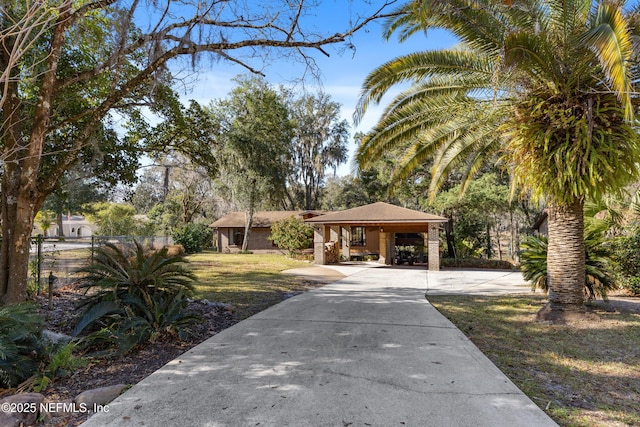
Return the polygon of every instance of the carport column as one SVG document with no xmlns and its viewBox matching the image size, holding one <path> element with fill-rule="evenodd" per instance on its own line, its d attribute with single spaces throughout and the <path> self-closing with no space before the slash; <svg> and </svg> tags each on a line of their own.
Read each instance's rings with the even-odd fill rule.
<svg viewBox="0 0 640 427">
<path fill-rule="evenodd" d="M 427 240 L 428 252 L 428 269 L 432 271 L 438 271 L 440 268 L 439 240 L 439 223 L 428 223 L 428 236 Z"/>
<path fill-rule="evenodd" d="M 351 227 L 349 226 L 347 227 L 343 227 L 342 230 L 342 241 L 341 254 L 344 260 L 349 261 L 350 259 L 350 251 L 351 231 Z"/>
<path fill-rule="evenodd" d="M 393 255 L 391 249 L 392 245 L 391 244 L 392 237 L 392 233 L 382 231 L 382 227 L 379 236 L 379 250 L 380 254 L 378 263 L 382 264 L 391 265 L 393 260 Z"/>
<path fill-rule="evenodd" d="M 314 226 L 314 264 L 322 265 L 326 264 L 325 257 L 325 234 L 324 232 L 325 228 L 324 224 L 318 224 Z"/>
<path fill-rule="evenodd" d="M 330 231 L 329 242 L 339 242 L 340 232 L 340 226 L 330 226 Z"/>
</svg>

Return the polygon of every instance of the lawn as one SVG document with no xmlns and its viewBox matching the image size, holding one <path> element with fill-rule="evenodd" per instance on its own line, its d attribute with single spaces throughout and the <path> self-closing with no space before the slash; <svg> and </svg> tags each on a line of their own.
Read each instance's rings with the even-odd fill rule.
<svg viewBox="0 0 640 427">
<path fill-rule="evenodd" d="M 293 260 L 277 254 L 225 254 L 208 251 L 203 253 L 187 256 L 191 268 L 196 275 L 199 283 L 196 287 L 196 297 L 231 304 L 240 319 L 244 319 L 281 301 L 288 294 L 293 294 L 309 289 L 313 284 L 303 282 L 300 278 L 281 274 L 281 271 L 293 268 L 309 266 L 308 262 Z"/>
<path fill-rule="evenodd" d="M 535 314 L 546 300 L 543 296 L 486 297 L 482 296 L 429 296 L 429 301 L 462 331 L 524 392 L 562 426 L 611 426 L 640 425 L 640 314 L 628 312 L 609 312 L 599 309 L 592 320 L 571 322 L 567 325 L 553 325 L 535 322 Z"/>
</svg>

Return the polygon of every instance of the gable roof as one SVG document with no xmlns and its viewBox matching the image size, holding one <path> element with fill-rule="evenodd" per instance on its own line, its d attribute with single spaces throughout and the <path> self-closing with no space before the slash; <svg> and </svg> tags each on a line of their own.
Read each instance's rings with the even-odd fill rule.
<svg viewBox="0 0 640 427">
<path fill-rule="evenodd" d="M 307 215 L 318 215 L 322 213 L 318 211 L 305 211 L 299 210 L 297 211 L 260 211 L 254 213 L 253 222 L 253 228 L 259 228 L 270 227 L 273 223 L 293 216 L 300 219 Z M 216 228 L 241 227 L 245 227 L 246 215 L 244 211 L 230 213 L 215 221 L 209 226 Z"/>
<path fill-rule="evenodd" d="M 401 207 L 382 202 L 370 204 L 342 211 L 330 213 L 305 220 L 306 223 L 323 224 L 379 224 L 402 223 L 440 223 L 448 221 L 447 218 Z"/>
</svg>

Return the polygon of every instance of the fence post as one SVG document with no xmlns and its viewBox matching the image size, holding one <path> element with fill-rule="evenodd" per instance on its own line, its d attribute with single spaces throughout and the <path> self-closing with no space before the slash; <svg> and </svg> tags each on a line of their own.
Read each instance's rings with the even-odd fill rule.
<svg viewBox="0 0 640 427">
<path fill-rule="evenodd" d="M 57 279 L 57 277 L 53 275 L 53 271 L 50 271 L 48 279 L 48 290 L 49 294 L 48 295 L 48 308 L 50 311 L 53 310 L 53 292 L 54 284 Z"/>
<path fill-rule="evenodd" d="M 37 295 L 41 295 L 41 281 L 42 261 L 42 246 L 44 238 L 42 234 L 38 234 L 36 237 L 37 249 Z"/>
<path fill-rule="evenodd" d="M 94 252 L 95 236 L 92 235 L 91 238 L 91 263 L 93 263 L 94 259 Z"/>
</svg>

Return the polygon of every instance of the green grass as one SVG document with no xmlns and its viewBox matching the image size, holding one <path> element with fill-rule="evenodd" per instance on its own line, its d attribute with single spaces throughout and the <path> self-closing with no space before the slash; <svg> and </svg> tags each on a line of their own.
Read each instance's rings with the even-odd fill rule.
<svg viewBox="0 0 640 427">
<path fill-rule="evenodd" d="M 600 319 L 571 322 L 567 325 L 553 325 L 535 322 L 535 314 L 547 300 L 542 296 L 487 297 L 483 296 L 429 296 L 429 301 L 461 330 L 524 392 L 562 426 L 609 426 L 640 425 L 640 314 L 596 311 Z"/>
<path fill-rule="evenodd" d="M 207 251 L 199 254 L 187 256 L 191 268 L 196 275 L 199 283 L 196 287 L 196 298 L 204 298 L 209 300 L 231 304 L 241 320 L 282 301 L 285 293 L 298 292 L 308 289 L 310 285 L 301 282 L 300 278 L 281 274 L 281 271 L 293 268 L 309 266 L 308 262 L 296 261 L 277 254 L 225 254 Z"/>
</svg>

